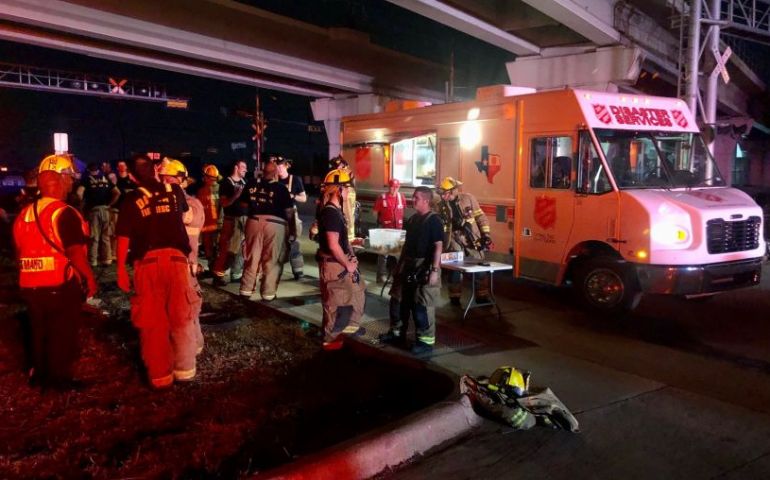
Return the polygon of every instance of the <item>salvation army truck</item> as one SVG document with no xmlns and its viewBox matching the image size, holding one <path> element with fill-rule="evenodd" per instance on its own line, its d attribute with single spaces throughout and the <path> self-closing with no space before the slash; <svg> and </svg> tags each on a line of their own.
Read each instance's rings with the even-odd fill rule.
<svg viewBox="0 0 770 480">
<path fill-rule="evenodd" d="M 343 118 L 343 155 L 355 171 L 358 196 L 367 212 L 390 178 L 398 178 L 408 198 L 414 186 L 434 186 L 446 175 L 463 181 L 462 191 L 474 194 L 492 224 L 493 257 L 501 256 L 514 264 L 513 275 L 555 285 L 571 283 L 587 306 L 608 312 L 634 308 L 643 293 L 668 294 L 695 297 L 758 284 L 766 245 L 762 237 L 762 210 L 747 194 L 726 185 L 686 104 L 680 99 L 568 89 L 544 92 L 500 86 L 480 89 L 476 100 Z"/>
</svg>

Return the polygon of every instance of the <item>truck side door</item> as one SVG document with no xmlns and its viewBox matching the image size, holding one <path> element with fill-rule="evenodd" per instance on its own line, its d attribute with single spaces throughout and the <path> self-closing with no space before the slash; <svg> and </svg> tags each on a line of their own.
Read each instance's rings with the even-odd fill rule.
<svg viewBox="0 0 770 480">
<path fill-rule="evenodd" d="M 576 190 L 575 194 L 574 225 L 569 241 L 569 250 L 586 242 L 599 242 L 615 249 L 619 249 L 618 238 L 618 227 L 619 203 L 618 194 L 613 188 L 606 170 L 599 157 L 590 135 L 587 131 L 581 131 L 579 137 Z M 570 259 L 565 258 L 565 263 Z"/>
<path fill-rule="evenodd" d="M 555 284 L 560 275 L 565 248 L 573 226 L 573 215 L 575 195 L 573 186 L 575 179 L 574 156 L 575 134 L 525 134 L 523 139 L 525 145 L 517 205 L 514 250 L 516 261 L 516 275 Z"/>
</svg>

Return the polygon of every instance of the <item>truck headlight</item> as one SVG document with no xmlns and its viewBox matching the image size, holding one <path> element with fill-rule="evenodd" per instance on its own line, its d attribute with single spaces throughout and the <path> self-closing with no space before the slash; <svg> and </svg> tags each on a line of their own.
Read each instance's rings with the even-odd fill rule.
<svg viewBox="0 0 770 480">
<path fill-rule="evenodd" d="M 679 225 L 666 223 L 653 225 L 651 232 L 651 237 L 655 243 L 670 245 L 680 245 L 688 242 L 690 238 L 690 233 L 688 229 Z"/>
</svg>

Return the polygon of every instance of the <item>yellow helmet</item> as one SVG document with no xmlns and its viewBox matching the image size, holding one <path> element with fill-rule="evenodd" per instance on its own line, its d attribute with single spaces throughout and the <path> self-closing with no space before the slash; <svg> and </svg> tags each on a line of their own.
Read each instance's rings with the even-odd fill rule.
<svg viewBox="0 0 770 480">
<path fill-rule="evenodd" d="M 454 189 L 464 184 L 460 181 L 448 176 L 441 181 L 439 186 L 439 190 L 444 191 L 449 191 Z"/>
<path fill-rule="evenodd" d="M 529 377 L 528 371 L 523 373 L 514 367 L 504 366 L 495 370 L 488 380 L 488 389 L 495 391 L 500 390 L 504 393 L 510 395 L 512 394 L 519 397 L 524 395 L 528 389 Z"/>
<path fill-rule="evenodd" d="M 348 186 L 352 184 L 353 178 L 352 174 L 347 171 L 348 170 L 338 168 L 330 171 L 325 177 L 323 183 L 324 186 L 341 185 Z"/>
<path fill-rule="evenodd" d="M 204 165 L 203 172 L 205 176 L 211 177 L 219 179 L 220 175 L 218 169 L 215 165 L 211 164 L 207 165 Z"/>
<path fill-rule="evenodd" d="M 58 173 L 73 174 L 77 172 L 77 170 L 70 156 L 69 155 L 55 154 L 54 155 L 50 155 L 44 158 L 39 165 L 38 172 L 49 171 L 53 171 Z"/>
<path fill-rule="evenodd" d="M 167 157 L 164 157 L 159 174 L 160 175 L 176 176 L 180 176 L 187 177 L 187 169 L 181 161 Z"/>
</svg>

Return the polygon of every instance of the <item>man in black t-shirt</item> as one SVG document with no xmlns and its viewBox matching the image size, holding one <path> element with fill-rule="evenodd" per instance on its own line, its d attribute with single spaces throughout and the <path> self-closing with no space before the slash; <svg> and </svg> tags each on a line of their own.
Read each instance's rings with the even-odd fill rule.
<svg viewBox="0 0 770 480">
<path fill-rule="evenodd" d="M 270 160 L 276 164 L 279 182 L 286 186 L 290 194 L 292 200 L 296 203 L 304 203 L 308 200 L 301 178 L 291 174 L 287 171 L 292 165 L 292 160 L 281 157 L 274 157 Z M 295 222 L 296 236 L 293 242 L 291 243 L 288 257 L 295 280 L 299 279 L 303 276 L 304 260 L 301 252 L 300 239 L 302 232 L 302 224 L 295 204 Z"/>
<path fill-rule="evenodd" d="M 275 299 L 288 243 L 296 239 L 294 218 L 295 212 L 293 202 L 287 189 L 277 181 L 276 165 L 269 161 L 265 166 L 261 180 L 252 180 L 247 184 L 240 201 L 248 203 L 248 218 L 245 230 L 244 269 L 240 287 L 240 295 L 250 297 L 255 291 L 259 275 L 262 279 L 260 293 L 263 300 L 268 301 Z"/>
<path fill-rule="evenodd" d="M 220 182 L 219 187 L 219 193 L 220 203 L 223 208 L 223 223 L 219 238 L 219 247 L 217 257 L 210 269 L 214 277 L 214 285 L 224 286 L 228 283 L 225 277 L 226 270 L 231 269 L 231 281 L 237 281 L 241 279 L 243 263 L 242 248 L 246 218 L 246 210 L 239 199 L 246 185 L 245 177 L 247 170 L 246 161 L 240 160 L 233 164 L 231 175 Z"/>
<path fill-rule="evenodd" d="M 120 196 L 120 192 L 113 182 L 100 170 L 97 164 L 93 163 L 88 165 L 87 172 L 77 190 L 77 195 L 83 202 L 83 210 L 89 223 L 91 237 L 89 251 L 89 259 L 91 266 L 95 266 L 99 263 L 104 266 L 112 264 L 112 227 L 110 215 L 110 209 L 117 201 Z"/>
<path fill-rule="evenodd" d="M 380 336 L 380 341 L 387 343 L 405 343 L 405 339 L 409 317 L 414 319 L 416 334 L 416 341 L 411 350 L 414 354 L 423 354 L 432 352 L 435 341 L 435 306 L 440 294 L 440 266 L 444 232 L 440 217 L 431 211 L 432 191 L 426 187 L 419 187 L 414 191 L 413 201 L 416 212 L 406 222 L 406 239 L 395 272 L 393 285 L 390 292 L 390 330 L 385 334 Z"/>
<path fill-rule="evenodd" d="M 135 294 L 131 299 L 131 320 L 140 333 L 142 357 L 145 364 L 151 385 L 155 388 L 170 387 L 174 381 L 190 381 L 196 375 L 196 327 L 194 318 L 193 301 L 197 293 L 194 289 L 188 259 L 191 248 L 182 215 L 189 209 L 183 190 L 177 184 L 162 184 L 156 180 L 153 163 L 146 157 L 141 155 L 133 158 L 128 168 L 139 183 L 138 189 L 127 193 L 122 203 L 117 225 L 118 245 L 118 286 L 127 294 L 132 288 L 126 265 L 127 260 L 133 261 Z"/>
<path fill-rule="evenodd" d="M 366 332 L 360 325 L 365 303 L 365 282 L 358 270 L 358 261 L 348 242 L 347 225 L 342 206 L 347 204 L 352 179 L 348 172 L 341 170 L 333 170 L 326 175 L 322 189 L 322 207 L 318 215 L 319 247 L 317 254 L 323 308 L 324 350 L 335 350 L 341 348 L 343 344 L 341 334 L 361 335 Z"/>
</svg>

